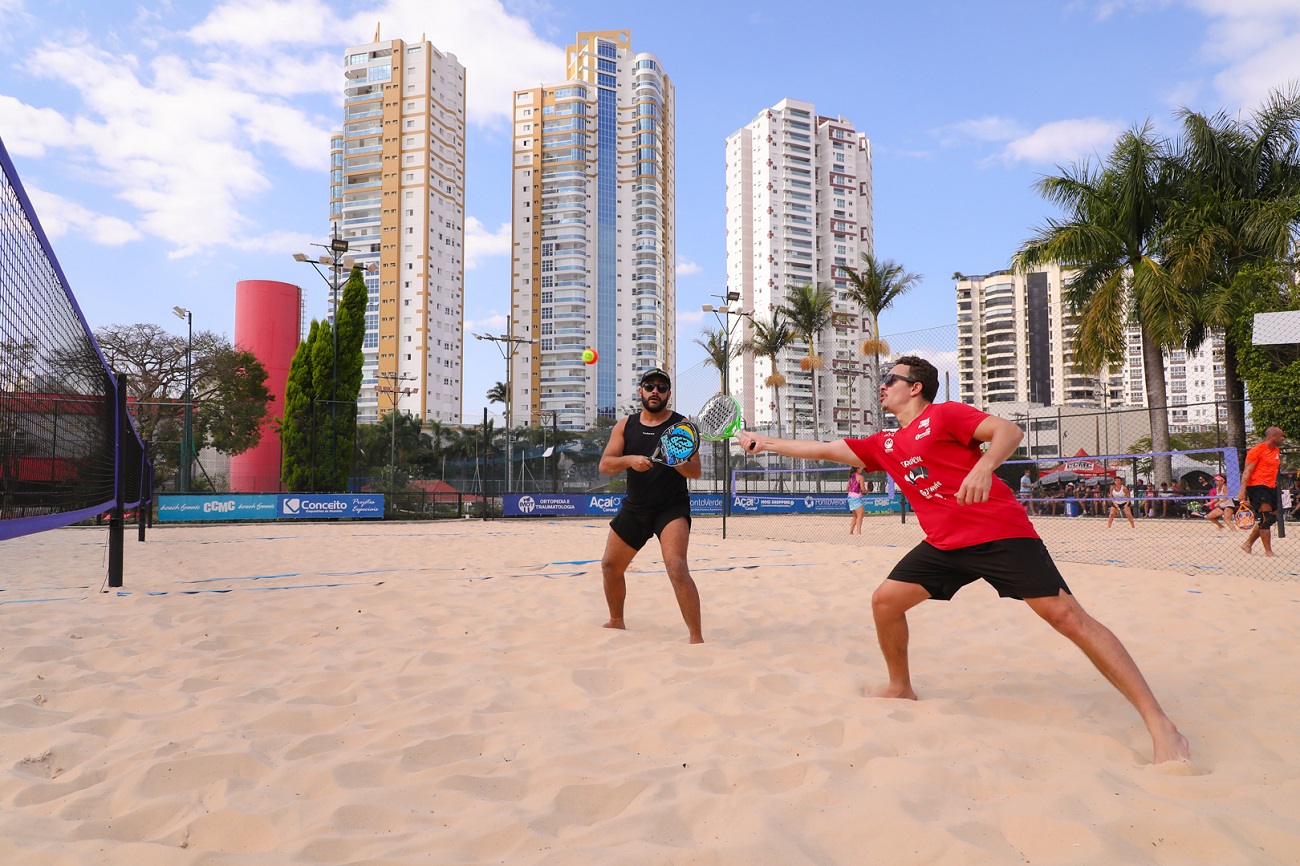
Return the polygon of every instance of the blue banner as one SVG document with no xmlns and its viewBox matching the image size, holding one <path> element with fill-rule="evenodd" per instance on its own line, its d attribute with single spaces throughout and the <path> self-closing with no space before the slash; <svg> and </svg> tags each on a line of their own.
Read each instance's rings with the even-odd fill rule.
<svg viewBox="0 0 1300 866">
<path fill-rule="evenodd" d="M 274 520 L 277 516 L 277 494 L 226 494 L 222 495 L 159 495 L 158 500 L 158 518 L 159 522 L 180 521 L 211 521 Z"/>
<path fill-rule="evenodd" d="M 603 515 L 613 515 L 618 513 L 626 494 L 598 494 L 587 496 L 587 514 L 596 516 Z"/>
<path fill-rule="evenodd" d="M 278 497 L 278 517 L 292 519 L 337 519 L 382 518 L 384 514 L 384 498 L 382 494 L 283 494 Z"/>
<path fill-rule="evenodd" d="M 540 494 L 508 494 L 503 497 L 503 516 L 585 516 L 587 512 L 587 495 Z"/>
<path fill-rule="evenodd" d="M 782 513 L 847 513 L 847 494 L 823 494 L 786 496 L 766 495 L 733 495 L 733 513 L 771 514 Z M 864 512 L 869 513 L 886 513 L 897 509 L 897 499 L 886 496 L 864 496 L 863 500 Z"/>
</svg>

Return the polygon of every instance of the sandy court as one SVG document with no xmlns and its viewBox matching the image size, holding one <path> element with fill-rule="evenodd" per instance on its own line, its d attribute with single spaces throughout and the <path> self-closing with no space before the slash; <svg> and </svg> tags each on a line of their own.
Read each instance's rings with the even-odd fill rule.
<svg viewBox="0 0 1300 866">
<path fill-rule="evenodd" d="M 127 538 L 125 594 L 102 593 L 106 531 L 73 528 L 10 541 L 0 547 L 0 862 L 7 864 L 783 864 L 1300 864 L 1300 582 L 1259 580 L 1224 571 L 1192 573 L 1061 563 L 1079 599 L 1127 643 L 1168 712 L 1191 740 L 1197 776 L 1149 767 L 1151 744 L 1136 714 L 1076 650 L 1017 602 L 1001 600 L 983 583 L 965 589 L 953 603 L 925 603 L 910 617 L 918 704 L 863 697 L 884 675 L 870 620 L 870 593 L 903 549 L 718 536 L 704 520 L 691 548 L 708 644 L 690 646 L 653 541 L 632 566 L 625 632 L 606 630 L 598 564 L 606 527 L 598 520 L 157 527 L 144 545 Z"/>
</svg>

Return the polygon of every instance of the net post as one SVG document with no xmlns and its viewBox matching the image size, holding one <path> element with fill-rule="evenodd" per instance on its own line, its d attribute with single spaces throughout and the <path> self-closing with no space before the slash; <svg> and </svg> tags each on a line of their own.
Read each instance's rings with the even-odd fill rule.
<svg viewBox="0 0 1300 866">
<path fill-rule="evenodd" d="M 111 514 L 109 527 L 108 574 L 108 587 L 115 588 L 123 586 L 125 474 L 122 462 L 125 441 L 124 430 L 129 426 L 126 417 L 126 375 L 117 372 L 114 377 L 115 386 L 111 394 L 114 404 L 115 472 L 115 502 Z"/>
</svg>

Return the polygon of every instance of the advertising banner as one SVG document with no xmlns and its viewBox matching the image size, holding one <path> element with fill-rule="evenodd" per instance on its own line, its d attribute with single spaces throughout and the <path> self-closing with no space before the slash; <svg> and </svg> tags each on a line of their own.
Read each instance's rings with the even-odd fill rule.
<svg viewBox="0 0 1300 866">
<path fill-rule="evenodd" d="M 733 513 L 769 514 L 786 513 L 847 513 L 847 496 L 843 494 L 828 494 L 824 495 L 781 496 L 769 495 L 733 495 Z M 863 500 L 865 513 L 886 513 L 897 509 L 897 500 L 887 496 L 866 496 Z"/>
<path fill-rule="evenodd" d="M 382 494 L 283 494 L 278 497 L 278 517 L 293 519 L 337 519 L 382 518 L 384 514 L 384 498 Z"/>
<path fill-rule="evenodd" d="M 599 494 L 587 496 L 587 515 L 615 515 L 619 510 L 626 494 Z"/>
<path fill-rule="evenodd" d="M 587 512 L 587 495 L 539 494 L 508 494 L 503 497 L 503 516 L 584 516 Z"/>
<path fill-rule="evenodd" d="M 158 495 L 158 518 L 159 522 L 178 521 L 211 521 L 274 520 L 277 516 L 277 494 L 219 494 L 215 495 Z"/>
</svg>

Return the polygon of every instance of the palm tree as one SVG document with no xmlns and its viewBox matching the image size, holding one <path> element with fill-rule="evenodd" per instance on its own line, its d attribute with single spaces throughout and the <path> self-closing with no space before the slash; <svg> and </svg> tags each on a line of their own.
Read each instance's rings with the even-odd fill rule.
<svg viewBox="0 0 1300 866">
<path fill-rule="evenodd" d="M 1246 447 L 1243 390 L 1238 368 L 1240 345 L 1234 324 L 1246 317 L 1252 302 L 1264 295 L 1252 274 L 1295 253 L 1294 229 L 1300 216 L 1300 89 L 1293 85 L 1285 91 L 1275 90 L 1247 122 L 1220 112 L 1210 117 L 1184 108 L 1178 112 L 1184 131 L 1177 157 L 1182 188 L 1170 215 L 1167 248 L 1170 272 L 1197 296 L 1188 348 L 1195 350 L 1211 327 L 1224 328 L 1224 373 L 1227 402 L 1227 444 L 1243 455 Z"/>
<path fill-rule="evenodd" d="M 1190 314 L 1190 301 L 1157 258 L 1164 224 L 1175 191 L 1167 144 L 1156 138 L 1149 121 L 1120 135 L 1104 164 L 1095 170 L 1087 161 L 1072 165 L 1057 176 L 1045 176 L 1034 186 L 1043 197 L 1066 210 L 1065 218 L 1049 220 L 1014 256 L 1014 267 L 1021 272 L 1054 261 L 1076 270 L 1065 287 L 1068 306 L 1080 318 L 1074 339 L 1077 370 L 1089 371 L 1120 362 L 1124 355 L 1124 326 L 1131 323 L 1140 327 L 1147 387 L 1146 401 L 1155 450 L 1169 451 L 1169 426 L 1163 350 L 1183 346 Z M 1155 483 L 1171 481 L 1171 462 L 1167 455 L 1154 460 Z"/>
<path fill-rule="evenodd" d="M 792 328 L 806 341 L 808 355 L 800 361 L 800 367 L 812 376 L 812 403 L 814 436 L 820 436 L 819 405 L 816 371 L 824 366 L 822 359 L 816 354 L 816 338 L 831 324 L 833 317 L 833 294 L 829 287 L 805 284 L 788 288 L 786 303 L 781 305 L 777 311 L 788 319 Z"/>
<path fill-rule="evenodd" d="M 767 358 L 771 365 L 771 374 L 764 380 L 764 384 L 773 389 L 773 400 L 775 408 L 776 428 L 776 436 L 781 437 L 780 388 L 786 384 L 786 379 L 778 370 L 778 356 L 796 341 L 797 336 L 791 327 L 778 310 L 774 313 L 770 323 L 759 320 L 752 320 L 753 336 L 743 344 L 742 350 L 749 354 Z"/>
<path fill-rule="evenodd" d="M 697 338 L 693 341 L 705 350 L 706 356 L 704 363 L 709 366 L 713 366 L 720 372 L 720 390 L 726 392 L 728 363 L 738 354 L 738 347 L 730 345 L 727 334 L 721 329 L 714 331 L 706 327 L 701 330 L 702 338 Z"/>
<path fill-rule="evenodd" d="M 496 382 L 488 391 L 486 396 L 489 403 L 499 403 L 506 404 L 509 398 L 509 390 L 505 382 Z"/>
<path fill-rule="evenodd" d="M 861 256 L 863 266 L 857 270 L 842 266 L 841 270 L 850 282 L 846 292 L 850 299 L 857 304 L 870 319 L 872 337 L 863 342 L 860 348 L 861 354 L 873 357 L 872 374 L 872 390 L 878 390 L 880 371 L 880 356 L 889 352 L 888 344 L 880 339 L 879 315 L 899 297 L 911 290 L 923 277 L 919 274 L 905 271 L 903 266 L 891 259 L 877 259 L 873 254 L 863 252 Z M 877 431 L 883 426 L 883 409 L 877 408 Z"/>
</svg>

